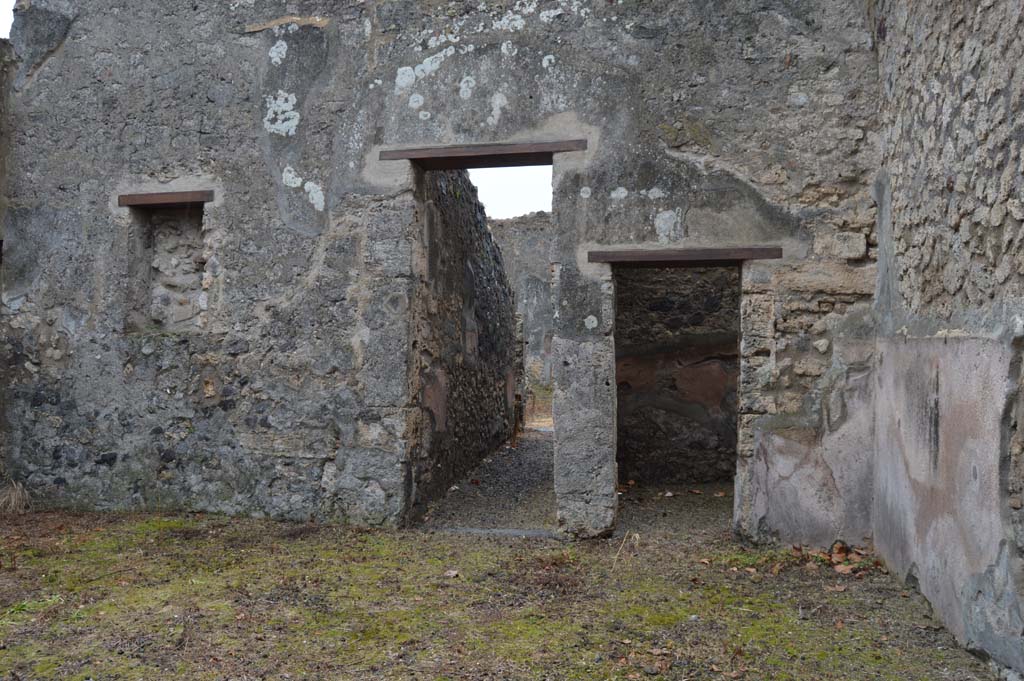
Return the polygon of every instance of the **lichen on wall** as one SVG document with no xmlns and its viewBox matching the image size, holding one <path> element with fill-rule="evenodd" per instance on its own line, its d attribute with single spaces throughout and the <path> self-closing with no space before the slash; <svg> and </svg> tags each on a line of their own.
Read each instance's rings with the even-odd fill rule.
<svg viewBox="0 0 1024 681">
<path fill-rule="evenodd" d="M 677 483 L 733 480 L 737 455 L 737 382 L 739 371 L 740 273 L 737 267 L 714 268 L 620 268 L 616 270 L 616 376 L 618 391 L 617 435 L 620 479 L 648 483 Z"/>
</svg>

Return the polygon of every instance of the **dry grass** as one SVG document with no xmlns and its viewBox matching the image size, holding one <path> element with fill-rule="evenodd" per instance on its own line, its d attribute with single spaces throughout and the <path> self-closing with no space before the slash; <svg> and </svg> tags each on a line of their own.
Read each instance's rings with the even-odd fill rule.
<svg viewBox="0 0 1024 681">
<path fill-rule="evenodd" d="M 115 679 L 119 681 L 261 679 L 571 680 L 780 681 L 992 681 L 984 664 L 962 651 L 930 615 L 927 604 L 876 568 L 854 577 L 790 549 L 752 550 L 736 546 L 726 528 L 638 524 L 623 546 L 621 537 L 578 543 L 464 536 L 416 531 L 379 532 L 200 515 L 29 513 L 0 524 L 0 679 Z M 647 514 L 660 507 L 672 518 L 694 518 L 699 503 L 727 512 L 728 500 L 683 494 L 632 505 Z"/>
<path fill-rule="evenodd" d="M 30 496 L 22 484 L 15 482 L 9 482 L 0 489 L 0 516 L 9 515 L 21 515 L 27 512 L 30 507 Z"/>
</svg>

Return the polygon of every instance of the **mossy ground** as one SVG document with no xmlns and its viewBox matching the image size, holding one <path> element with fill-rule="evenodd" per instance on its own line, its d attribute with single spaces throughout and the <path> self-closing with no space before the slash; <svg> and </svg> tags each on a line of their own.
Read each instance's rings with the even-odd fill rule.
<svg viewBox="0 0 1024 681">
<path fill-rule="evenodd" d="M 990 679 L 986 666 L 961 650 L 930 616 L 926 603 L 877 569 L 859 578 L 845 577 L 789 550 L 745 551 L 722 529 L 667 532 L 637 528 L 618 538 L 570 545 L 546 540 L 491 539 L 421 531 L 365 531 L 200 515 L 84 515 L 41 513 L 7 521 L 1 530 L 3 567 L 0 571 L 0 679 L 523 679 Z M 696 500 L 660 501 L 681 506 Z"/>
</svg>

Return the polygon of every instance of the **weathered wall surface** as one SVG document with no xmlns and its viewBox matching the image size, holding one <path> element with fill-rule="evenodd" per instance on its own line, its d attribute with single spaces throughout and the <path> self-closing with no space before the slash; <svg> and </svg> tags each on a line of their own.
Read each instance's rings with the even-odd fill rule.
<svg viewBox="0 0 1024 681">
<path fill-rule="evenodd" d="M 864 495 L 851 471 L 870 437 L 848 402 L 857 393 L 862 323 L 874 276 L 874 208 L 869 188 L 877 162 L 875 106 L 877 70 L 861 7 L 825 0 L 765 4 L 754 0 L 591 3 L 576 0 L 333 2 L 327 0 L 198 2 L 183 8 L 149 0 L 114 9 L 98 0 L 36 0 L 19 11 L 13 38 L 21 58 L 11 118 L 14 125 L 2 333 L 11 376 L 4 387 L 5 456 L 39 494 L 53 502 L 124 507 L 170 505 L 299 516 L 311 510 L 360 522 L 394 522 L 406 513 L 421 413 L 410 392 L 412 250 L 418 228 L 414 176 L 406 162 L 379 163 L 380 147 L 587 138 L 589 151 L 559 154 L 555 161 L 552 262 L 557 491 L 561 528 L 584 537 L 606 531 L 614 521 L 616 494 L 614 291 L 610 268 L 587 263 L 586 250 L 596 246 L 783 245 L 785 260 L 745 267 L 736 528 L 754 538 L 818 539 L 850 529 Z M 208 187 L 217 189 L 217 201 L 204 210 L 202 233 L 206 306 L 195 329 L 149 335 L 129 332 L 135 220 L 113 202 L 118 192 Z M 805 476 L 774 477 L 778 458 L 795 461 Z M 788 507 L 814 525 L 792 529 L 781 514 Z"/>
<path fill-rule="evenodd" d="M 16 66 L 15 56 L 13 47 L 9 40 L 0 39 L 0 214 L 7 209 L 8 204 L 7 191 L 7 160 L 10 152 L 11 144 L 10 93 Z M 3 240 L 3 220 L 0 218 L 0 240 Z"/>
<path fill-rule="evenodd" d="M 553 227 L 550 213 L 538 212 L 511 219 L 489 221 L 491 232 L 500 246 L 508 277 L 515 291 L 516 310 L 523 319 L 524 363 L 528 387 L 550 389 L 552 377 L 551 356 L 554 316 L 550 282 L 551 276 L 551 248 L 554 241 Z"/>
<path fill-rule="evenodd" d="M 115 11 L 101 3 L 42 2 L 20 7 L 12 36 L 20 58 L 9 121 L 13 130 L 4 245 L 3 335 L 5 459 L 42 504 L 107 508 L 180 507 L 303 518 L 313 515 L 370 524 L 399 522 L 405 514 L 409 469 L 406 441 L 418 413 L 409 407 L 407 368 L 412 234 L 417 220 L 410 177 L 362 176 L 334 157 L 335 125 L 346 131 L 361 124 L 358 116 L 339 116 L 339 98 L 314 93 L 364 91 L 358 70 L 333 70 L 327 64 L 362 62 L 367 45 L 329 40 L 323 24 L 305 23 L 248 32 L 245 23 L 279 15 L 236 15 L 230 3 L 197 3 L 183 7 L 143 2 Z M 132 322 L 139 311 L 149 314 L 154 255 L 141 247 L 157 238 L 149 221 L 116 206 L 117 193 L 213 188 L 218 198 L 204 208 L 198 245 L 194 224 L 187 229 L 190 248 L 201 248 L 203 312 L 179 327 L 139 326 Z M 286 60 L 270 56 L 270 48 L 286 36 L 292 45 Z"/>
<path fill-rule="evenodd" d="M 1000 663 L 1024 671 L 1021 550 L 1022 466 L 1020 382 L 1024 260 L 1022 192 L 1024 185 L 1024 121 L 1020 114 L 1024 100 L 1024 7 L 1016 0 L 965 2 L 885 0 L 876 4 L 872 17 L 879 53 L 884 170 L 878 181 L 880 274 L 876 307 L 879 322 L 875 497 L 872 515 L 876 544 L 895 572 L 918 585 L 963 644 L 987 653 Z"/>
<path fill-rule="evenodd" d="M 431 499 L 443 496 L 449 486 L 512 435 L 515 390 L 522 368 L 515 363 L 517 338 L 513 296 L 499 249 L 487 227 L 487 216 L 465 171 L 431 171 L 420 175 L 417 192 L 422 210 L 422 234 L 415 253 L 416 284 L 412 308 L 414 361 L 413 392 L 423 409 L 422 439 L 414 449 L 414 513 Z"/>
<path fill-rule="evenodd" d="M 740 268 L 617 268 L 615 272 L 616 297 L 617 417 L 619 479 L 650 482 L 709 482 L 733 479 L 737 455 L 737 382 L 739 371 Z"/>
</svg>

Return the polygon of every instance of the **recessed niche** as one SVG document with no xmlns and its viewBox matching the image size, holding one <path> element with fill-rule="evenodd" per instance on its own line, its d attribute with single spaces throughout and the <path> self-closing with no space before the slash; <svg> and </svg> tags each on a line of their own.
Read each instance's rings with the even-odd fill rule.
<svg viewBox="0 0 1024 681">
<path fill-rule="evenodd" d="M 203 285 L 206 265 L 202 227 L 203 219 L 203 203 L 186 205 L 143 207 L 132 209 L 137 236 L 133 261 L 134 300 L 128 326 L 137 331 L 161 332 L 184 332 L 197 330 L 203 326 L 208 297 Z"/>
</svg>

